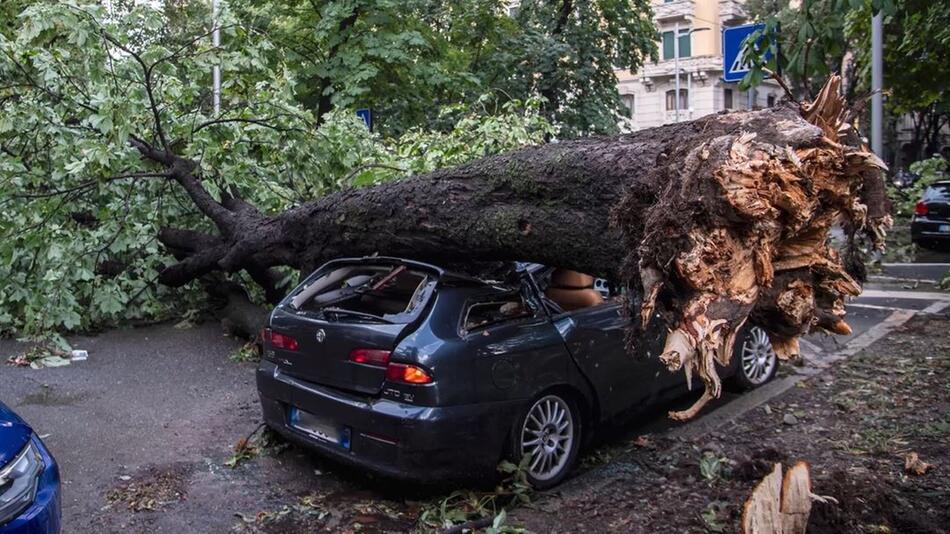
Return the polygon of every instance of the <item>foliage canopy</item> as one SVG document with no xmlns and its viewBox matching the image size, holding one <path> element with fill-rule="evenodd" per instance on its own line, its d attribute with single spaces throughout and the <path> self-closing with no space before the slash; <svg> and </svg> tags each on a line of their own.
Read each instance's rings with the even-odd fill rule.
<svg viewBox="0 0 950 534">
<path fill-rule="evenodd" d="M 222 12 L 223 48 L 212 49 L 206 25 L 172 11 L 138 3 L 106 6 L 91 2 L 31 2 L 17 18 L 15 30 L 0 33 L 0 204 L 4 210 L 0 233 L 0 333 L 40 334 L 45 332 L 82 329 L 179 313 L 196 300 L 195 288 L 173 290 L 156 284 L 157 272 L 172 260 L 156 241 L 158 229 L 170 223 L 200 229 L 208 224 L 178 187 L 129 145 L 140 138 L 198 162 L 205 187 L 215 195 L 233 188 L 266 213 L 277 211 L 348 185 L 362 185 L 444 166 L 539 141 L 553 132 L 542 116 L 538 98 L 497 100 L 490 95 L 443 106 L 436 118 L 446 124 L 440 131 L 411 126 L 398 138 L 371 133 L 346 108 L 333 109 L 319 118 L 297 91 L 300 85 L 294 56 L 264 33 L 242 23 L 235 10 Z M 210 104 L 210 70 L 217 61 L 226 73 L 221 114 L 215 116 Z"/>
</svg>

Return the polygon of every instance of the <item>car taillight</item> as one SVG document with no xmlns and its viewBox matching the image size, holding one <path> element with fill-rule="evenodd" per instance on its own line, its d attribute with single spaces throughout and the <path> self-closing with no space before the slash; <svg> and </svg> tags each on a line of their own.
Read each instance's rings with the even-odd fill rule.
<svg viewBox="0 0 950 534">
<path fill-rule="evenodd" d="M 389 363 L 386 372 L 386 380 L 393 382 L 397 382 L 413 384 L 426 384 L 434 382 L 431 375 L 423 369 L 417 366 L 409 364 L 393 363 Z"/>
<path fill-rule="evenodd" d="M 350 360 L 356 363 L 380 366 L 385 366 L 389 363 L 390 351 L 384 350 L 361 348 L 356 348 L 350 354 Z"/>
<path fill-rule="evenodd" d="M 277 348 L 294 351 L 298 350 L 299 346 L 297 342 L 293 337 L 273 331 L 269 328 L 265 328 L 262 333 L 262 337 L 265 343 L 269 343 L 272 347 Z"/>
<path fill-rule="evenodd" d="M 925 203 L 921 200 L 916 203 L 915 208 L 915 215 L 922 216 L 927 215 L 929 211 Z"/>
</svg>

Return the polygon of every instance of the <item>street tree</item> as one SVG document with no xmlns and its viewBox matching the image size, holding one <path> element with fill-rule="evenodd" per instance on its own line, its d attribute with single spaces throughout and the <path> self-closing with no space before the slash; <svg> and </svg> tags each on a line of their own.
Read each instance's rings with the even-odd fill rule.
<svg viewBox="0 0 950 534">
<path fill-rule="evenodd" d="M 909 114 L 914 124 L 908 157 L 915 160 L 932 155 L 940 150 L 939 136 L 950 120 L 950 67 L 943 57 L 950 42 L 950 7 L 944 2 L 926 2 L 919 0 L 805 0 L 793 6 L 786 0 L 752 0 L 746 4 L 751 17 L 766 24 L 764 33 L 776 38 L 778 45 L 770 61 L 757 65 L 744 81 L 748 86 L 761 83 L 764 66 L 773 72 L 780 71 L 795 97 L 804 98 L 835 72 L 845 77 L 845 96 L 855 101 L 870 93 L 871 55 L 870 36 L 872 13 L 879 11 L 883 14 L 883 48 L 885 108 L 892 120 Z"/>
<path fill-rule="evenodd" d="M 826 242 L 830 226 L 838 223 L 880 248 L 888 222 L 878 159 L 864 147 L 852 126 L 853 115 L 840 97 L 840 78 L 832 77 L 812 102 L 760 111 L 721 114 L 622 136 L 600 137 L 533 146 L 465 162 L 443 157 L 437 170 L 416 167 L 414 176 L 385 181 L 364 173 L 381 166 L 391 173 L 401 173 L 399 157 L 386 159 L 384 152 L 350 154 L 352 137 L 328 141 L 330 127 L 345 127 L 327 118 L 320 126 L 314 113 L 297 101 L 291 71 L 261 59 L 274 45 L 225 16 L 221 24 L 235 48 L 213 50 L 200 35 L 185 44 L 166 35 L 166 16 L 146 5 L 132 5 L 121 17 L 96 5 L 38 4 L 27 9 L 16 37 L 0 39 L 0 71 L 5 81 L 0 132 L 3 202 L 16 216 L 3 222 L 2 258 L 5 279 L 4 309 L 21 309 L 28 318 L 2 317 L 6 321 L 38 321 L 44 310 L 27 290 L 42 281 L 53 306 L 70 310 L 61 323 L 69 328 L 83 321 L 68 300 L 86 299 L 98 308 L 122 311 L 137 295 L 124 295 L 95 271 L 149 292 L 149 269 L 164 286 L 178 287 L 225 274 L 259 288 L 267 301 L 277 301 L 287 288 L 287 269 L 306 273 L 327 259 L 344 255 L 381 254 L 472 265 L 511 260 L 535 261 L 617 279 L 626 288 L 632 334 L 656 319 L 670 327 L 661 359 L 668 367 L 700 378 L 706 391 L 696 405 L 672 416 L 688 419 L 721 390 L 714 362 L 728 362 L 736 331 L 752 316 L 770 331 L 776 351 L 785 358 L 798 354 L 798 336 L 813 329 L 846 334 L 843 299 L 860 291 L 860 261 L 842 256 Z M 486 123 L 504 132 L 486 132 L 480 120 L 458 125 L 487 153 L 521 130 L 547 134 L 528 114 Z M 229 85 L 221 116 L 207 106 L 207 73 L 213 62 L 253 73 Z M 378 156 L 340 178 L 329 167 L 341 151 L 345 157 Z M 62 290 L 65 278 L 91 281 L 92 291 L 79 295 Z M 130 247 L 136 266 L 104 264 Z M 91 250 L 64 247 L 63 236 L 70 236 Z M 140 241 L 129 241 L 125 226 L 134 226 Z M 440 146 L 426 138 L 425 149 Z"/>
</svg>

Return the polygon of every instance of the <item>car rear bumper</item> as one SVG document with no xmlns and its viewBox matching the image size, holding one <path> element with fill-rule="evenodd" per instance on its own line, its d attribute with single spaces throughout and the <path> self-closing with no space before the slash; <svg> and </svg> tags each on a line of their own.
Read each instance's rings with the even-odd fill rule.
<svg viewBox="0 0 950 534">
<path fill-rule="evenodd" d="M 363 467 L 384 475 L 423 482 L 476 476 L 492 471 L 501 458 L 505 439 L 521 405 L 520 401 L 511 401 L 443 407 L 417 406 L 385 399 L 373 399 L 310 383 L 281 373 L 277 366 L 263 359 L 257 371 L 257 382 L 265 423 L 290 440 L 352 465 Z M 288 413 L 291 407 L 311 413 L 348 429 L 350 438 L 349 448 L 316 438 L 290 425 Z"/>
<path fill-rule="evenodd" d="M 18 516 L 11 521 L 0 526 L 0 534 L 56 534 L 60 532 L 61 520 L 61 502 L 60 477 L 57 464 L 40 439 L 34 435 L 32 439 L 42 457 L 45 467 L 41 474 L 36 496 L 33 503 Z"/>
<path fill-rule="evenodd" d="M 927 241 L 931 241 L 950 242 L 950 230 L 946 230 L 950 227 L 950 220 L 929 219 L 925 217 L 916 216 L 912 221 L 910 226 L 912 239 L 914 242 Z M 940 231 L 942 227 L 945 231 Z"/>
</svg>

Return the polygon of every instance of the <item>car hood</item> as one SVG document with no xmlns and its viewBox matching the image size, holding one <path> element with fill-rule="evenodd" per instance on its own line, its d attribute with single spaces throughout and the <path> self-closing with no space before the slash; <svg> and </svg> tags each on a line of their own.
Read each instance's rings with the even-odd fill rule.
<svg viewBox="0 0 950 534">
<path fill-rule="evenodd" d="M 26 445 L 32 434 L 32 429 L 18 416 L 0 401 L 0 467 L 4 466 L 12 460 Z"/>
</svg>

